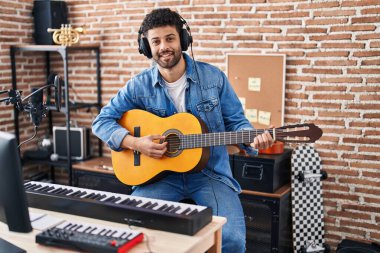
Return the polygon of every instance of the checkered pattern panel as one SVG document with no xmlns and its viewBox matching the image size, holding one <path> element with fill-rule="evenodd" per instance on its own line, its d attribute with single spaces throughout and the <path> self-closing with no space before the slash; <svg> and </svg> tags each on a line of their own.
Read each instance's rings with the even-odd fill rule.
<svg viewBox="0 0 380 253">
<path fill-rule="evenodd" d="M 292 190 L 291 195 L 292 203 L 293 233 L 294 251 L 298 253 L 303 245 L 306 249 L 312 243 L 322 247 L 324 240 L 323 206 L 323 201 L 320 176 L 321 170 L 321 161 L 317 152 L 310 146 L 300 146 L 293 150 L 291 161 L 292 170 L 291 177 L 291 186 Z M 303 180 L 299 178 L 302 173 L 303 175 Z"/>
</svg>

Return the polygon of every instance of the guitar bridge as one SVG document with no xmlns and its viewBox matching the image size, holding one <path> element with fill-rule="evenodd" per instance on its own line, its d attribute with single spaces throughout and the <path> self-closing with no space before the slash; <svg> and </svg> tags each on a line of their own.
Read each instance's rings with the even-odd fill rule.
<svg viewBox="0 0 380 253">
<path fill-rule="evenodd" d="M 140 162 L 141 152 L 140 152 L 136 150 L 134 150 L 134 166 L 140 166 Z M 140 137 L 141 133 L 140 132 L 140 127 L 134 127 L 134 136 L 136 137 Z"/>
</svg>

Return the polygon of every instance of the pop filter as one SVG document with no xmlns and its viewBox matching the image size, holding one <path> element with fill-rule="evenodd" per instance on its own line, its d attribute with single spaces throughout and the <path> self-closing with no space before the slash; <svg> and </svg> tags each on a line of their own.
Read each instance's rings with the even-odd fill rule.
<svg viewBox="0 0 380 253">
<path fill-rule="evenodd" d="M 56 108 L 57 111 L 59 112 L 61 108 L 61 96 L 62 98 L 61 91 L 61 80 L 59 76 L 60 75 L 55 75 L 54 82 L 54 96 Z"/>
</svg>

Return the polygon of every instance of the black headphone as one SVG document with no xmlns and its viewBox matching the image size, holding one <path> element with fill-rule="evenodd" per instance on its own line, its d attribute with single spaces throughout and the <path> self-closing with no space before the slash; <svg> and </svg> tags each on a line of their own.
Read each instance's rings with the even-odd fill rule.
<svg viewBox="0 0 380 253">
<path fill-rule="evenodd" d="M 186 51 L 190 45 L 193 41 L 191 34 L 190 28 L 185 20 L 179 15 L 181 21 L 184 26 L 185 24 L 185 28 L 182 28 L 180 34 L 180 42 L 182 51 Z M 151 49 L 149 45 L 148 39 L 146 37 L 142 37 L 143 32 L 142 31 L 142 25 L 139 30 L 138 37 L 138 49 L 139 53 L 144 55 L 151 60 L 152 56 Z"/>
</svg>

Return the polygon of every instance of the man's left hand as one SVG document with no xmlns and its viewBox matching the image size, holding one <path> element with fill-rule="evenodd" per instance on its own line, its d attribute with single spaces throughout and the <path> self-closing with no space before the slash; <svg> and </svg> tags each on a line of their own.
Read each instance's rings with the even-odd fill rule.
<svg viewBox="0 0 380 253">
<path fill-rule="evenodd" d="M 256 149 L 265 149 L 269 148 L 273 145 L 274 141 L 271 135 L 268 131 L 265 131 L 264 133 L 255 137 L 253 142 L 249 145 L 252 147 Z M 270 126 L 270 128 L 273 128 L 273 126 Z"/>
</svg>

